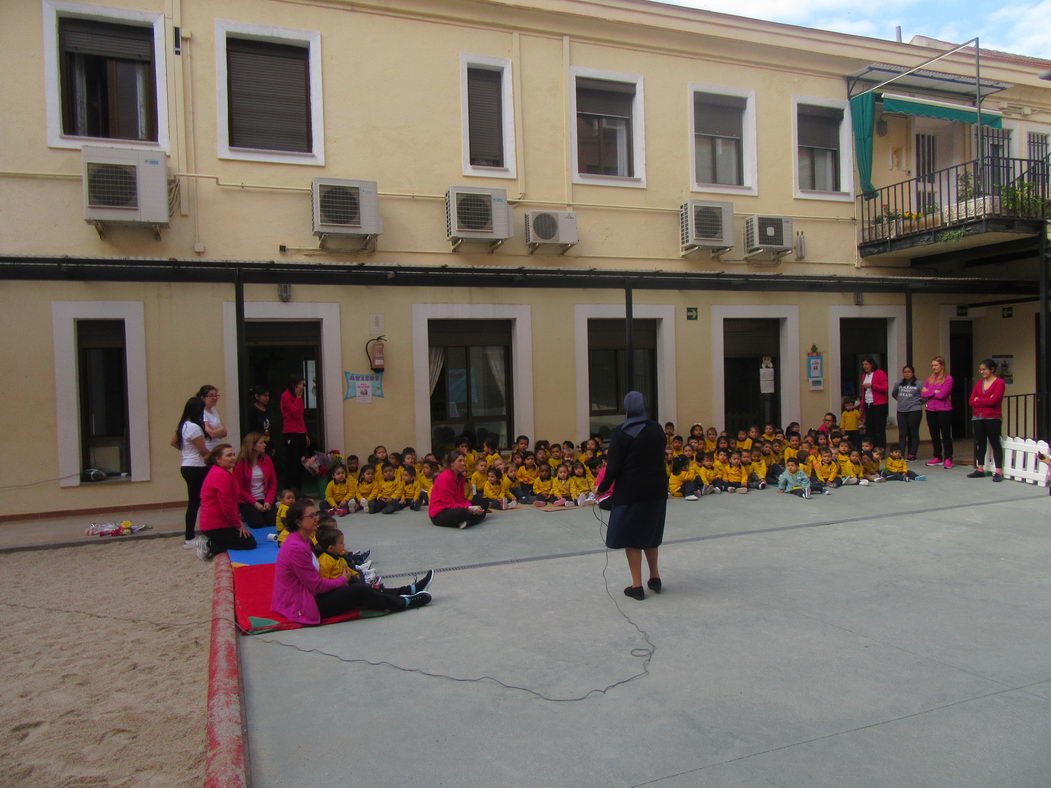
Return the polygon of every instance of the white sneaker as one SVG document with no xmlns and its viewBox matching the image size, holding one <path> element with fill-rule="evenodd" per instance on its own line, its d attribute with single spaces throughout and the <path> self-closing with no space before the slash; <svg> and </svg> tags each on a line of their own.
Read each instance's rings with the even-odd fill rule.
<svg viewBox="0 0 1051 788">
<path fill-rule="evenodd" d="M 198 558 L 203 561 L 209 560 L 213 557 L 211 553 L 208 538 L 204 536 L 199 536 L 196 541 L 197 541 L 195 552 Z"/>
<path fill-rule="evenodd" d="M 871 482 L 867 479 L 861 479 L 857 482 L 859 486 L 869 486 Z"/>
<path fill-rule="evenodd" d="M 827 489 L 826 489 L 822 491 L 824 495 L 831 495 L 831 491 Z"/>
<path fill-rule="evenodd" d="M 373 564 L 370 558 L 361 564 L 355 566 L 355 569 L 361 573 L 372 569 Z"/>
<path fill-rule="evenodd" d="M 877 476 L 872 480 L 876 483 L 882 483 L 886 481 L 886 478 L 885 478 L 881 476 Z"/>
<path fill-rule="evenodd" d="M 685 496 L 684 500 L 689 501 L 696 501 L 698 500 L 698 496 L 694 494 L 690 494 L 690 495 Z"/>
<path fill-rule="evenodd" d="M 517 500 L 511 500 L 507 502 L 507 508 L 510 509 L 516 508 L 518 504 Z"/>
<path fill-rule="evenodd" d="M 811 492 L 810 488 L 804 488 L 803 493 L 803 498 L 806 499 L 810 499 L 811 497 Z"/>
<path fill-rule="evenodd" d="M 576 505 L 574 501 L 570 500 L 566 500 L 564 504 L 566 508 L 574 507 Z"/>
<path fill-rule="evenodd" d="M 196 549 L 197 545 L 197 539 L 195 538 L 189 540 L 185 540 L 182 545 L 184 549 Z"/>
<path fill-rule="evenodd" d="M 764 480 L 760 480 L 758 483 L 758 489 L 760 490 L 764 490 L 767 486 L 767 482 Z"/>
<path fill-rule="evenodd" d="M 576 505 L 583 507 L 587 499 L 586 494 L 582 492 L 578 496 L 576 500 Z"/>
</svg>

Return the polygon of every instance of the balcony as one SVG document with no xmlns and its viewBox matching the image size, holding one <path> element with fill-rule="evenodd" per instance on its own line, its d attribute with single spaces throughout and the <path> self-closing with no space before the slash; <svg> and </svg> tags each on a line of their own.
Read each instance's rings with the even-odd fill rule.
<svg viewBox="0 0 1051 788">
<path fill-rule="evenodd" d="M 1047 160 L 988 157 L 956 165 L 876 190 L 868 199 L 858 197 L 860 224 L 859 252 L 862 258 L 892 257 L 911 259 L 958 250 L 995 245 L 1039 235 L 1044 229 L 1045 219 L 1051 216 L 1051 169 Z"/>
</svg>

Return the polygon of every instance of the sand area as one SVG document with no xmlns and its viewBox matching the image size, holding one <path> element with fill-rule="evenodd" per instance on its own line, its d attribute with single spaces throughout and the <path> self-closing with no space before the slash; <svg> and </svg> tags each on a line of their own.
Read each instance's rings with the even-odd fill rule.
<svg viewBox="0 0 1051 788">
<path fill-rule="evenodd" d="M 175 538 L 128 540 L 95 545 L 0 554 L 0 673 L 3 677 L 0 714 L 0 786 L 198 786 L 203 780 L 208 657 L 213 573 L 211 563 L 201 562 Z"/>
</svg>

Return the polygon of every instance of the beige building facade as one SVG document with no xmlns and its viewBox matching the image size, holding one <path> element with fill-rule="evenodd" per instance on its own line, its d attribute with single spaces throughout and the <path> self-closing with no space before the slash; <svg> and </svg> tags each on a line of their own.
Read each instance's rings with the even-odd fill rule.
<svg viewBox="0 0 1051 788">
<path fill-rule="evenodd" d="M 624 317 L 630 297 L 636 378 L 659 420 L 735 429 L 768 420 L 812 426 L 856 389 L 856 360 L 873 353 L 893 378 L 909 358 L 922 374 L 934 354 L 954 359 L 959 381 L 985 356 L 1011 356 L 1013 395 L 1037 391 L 1039 215 L 1006 204 L 1009 186 L 1043 199 L 1051 100 L 1043 62 L 983 52 L 978 87 L 997 134 L 974 134 L 975 75 L 973 49 L 940 60 L 926 81 L 903 78 L 892 91 L 922 106 L 883 112 L 891 87 L 882 90 L 872 127 L 873 200 L 861 200 L 850 97 L 944 51 L 631 0 L 487 2 L 403 0 L 379 3 L 161 0 L 12 0 L 0 12 L 5 73 L 0 159 L 0 348 L 20 390 L 8 399 L 9 431 L 0 451 L 10 514 L 156 504 L 185 494 L 171 438 L 184 402 L 204 383 L 221 389 L 220 413 L 233 438 L 240 436 L 250 385 L 266 384 L 276 400 L 290 372 L 307 377 L 309 421 L 316 445 L 368 456 L 374 446 L 440 448 L 461 432 L 579 441 L 616 423 L 627 363 Z M 366 342 L 384 337 L 383 386 L 358 393 L 356 375 L 373 375 Z M 973 180 L 953 169 L 951 188 L 931 198 L 937 173 L 970 163 Z M 975 190 L 990 156 L 1005 177 L 985 192 Z M 776 372 L 772 394 L 758 381 L 761 357 L 771 356 Z M 89 467 L 106 471 L 106 481 L 88 481 Z"/>
</svg>

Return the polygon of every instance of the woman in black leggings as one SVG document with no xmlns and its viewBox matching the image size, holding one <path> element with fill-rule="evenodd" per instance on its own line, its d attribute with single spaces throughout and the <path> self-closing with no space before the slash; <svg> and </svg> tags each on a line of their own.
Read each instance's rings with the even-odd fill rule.
<svg viewBox="0 0 1051 788">
<path fill-rule="evenodd" d="M 181 451 L 180 471 L 187 488 L 187 505 L 184 518 L 185 536 L 184 547 L 191 549 L 196 547 L 195 528 L 201 501 L 201 490 L 209 469 L 204 460 L 208 453 L 205 443 L 204 410 L 204 401 L 194 395 L 186 403 L 171 445 Z"/>
<path fill-rule="evenodd" d="M 1001 405 L 1005 390 L 1004 381 L 996 375 L 997 365 L 993 360 L 988 358 L 981 361 L 978 368 L 980 378 L 976 383 L 968 400 L 972 408 L 972 424 L 974 436 L 974 471 L 966 475 L 970 478 L 984 478 L 984 462 L 986 454 L 986 443 L 990 445 L 994 459 L 994 473 L 992 479 L 995 483 L 1003 481 L 1003 450 L 1001 440 L 1002 412 Z"/>
<path fill-rule="evenodd" d="M 466 484 L 466 464 L 464 456 L 455 450 L 445 457 L 445 469 L 436 478 L 431 492 L 428 513 L 433 524 L 442 527 L 453 527 L 462 529 L 479 524 L 485 519 L 487 507 L 473 504 L 467 498 L 464 491 Z"/>
</svg>

